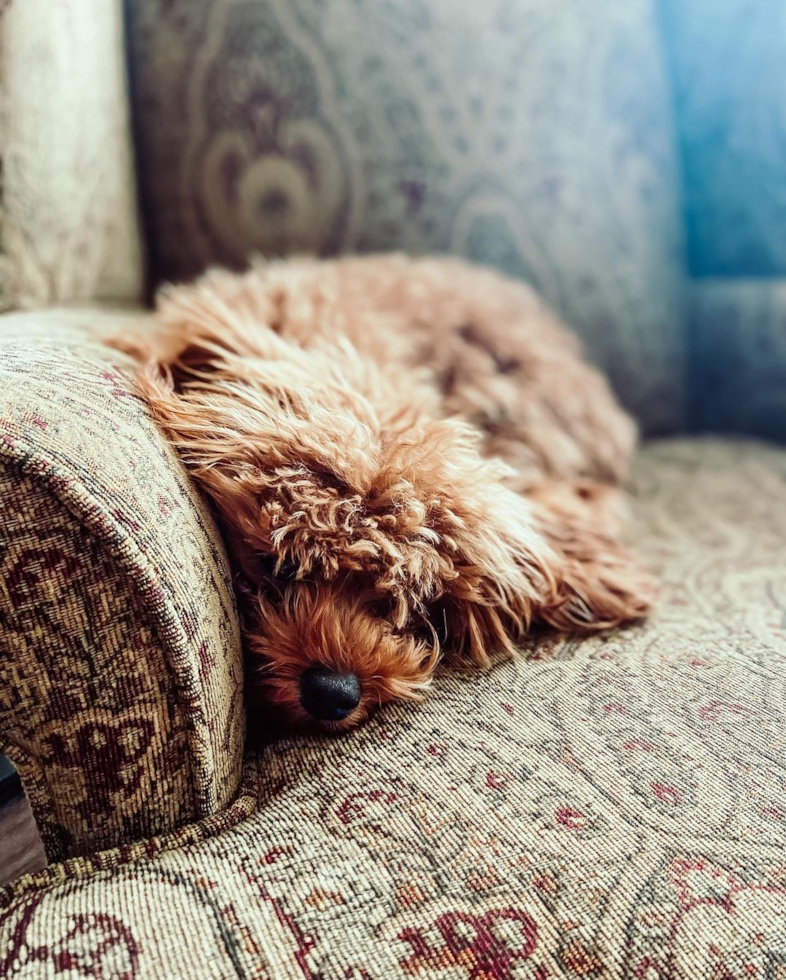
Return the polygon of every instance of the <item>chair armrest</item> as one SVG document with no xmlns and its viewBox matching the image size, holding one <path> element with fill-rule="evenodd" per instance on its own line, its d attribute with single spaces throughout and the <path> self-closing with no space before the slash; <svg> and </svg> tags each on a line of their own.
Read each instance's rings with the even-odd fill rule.
<svg viewBox="0 0 786 980">
<path fill-rule="evenodd" d="M 211 514 L 188 480 L 178 460 L 129 389 L 129 361 L 99 343 L 101 332 L 116 332 L 143 314 L 51 310 L 0 316 L 0 748 L 16 765 L 38 821 L 50 861 L 159 834 L 222 809 L 239 788 L 244 729 L 240 636 L 226 557 Z"/>
</svg>

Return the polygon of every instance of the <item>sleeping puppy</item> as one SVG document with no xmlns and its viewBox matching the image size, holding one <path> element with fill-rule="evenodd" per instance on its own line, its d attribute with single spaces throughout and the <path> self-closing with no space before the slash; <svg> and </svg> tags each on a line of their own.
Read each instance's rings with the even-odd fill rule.
<svg viewBox="0 0 786 980">
<path fill-rule="evenodd" d="M 151 333 L 118 343 L 138 360 L 137 386 L 158 423 L 216 509 L 236 572 L 247 648 L 250 699 L 270 706 L 278 723 L 331 731 L 350 729 L 384 701 L 422 696 L 442 655 L 463 656 L 486 668 L 495 650 L 514 655 L 517 643 L 538 623 L 564 631 L 598 631 L 645 616 L 654 596 L 653 583 L 620 543 L 625 505 L 620 489 L 635 442 L 635 426 L 616 404 L 602 375 L 581 360 L 577 342 L 525 285 L 455 259 L 388 255 L 327 261 L 305 259 L 259 264 L 241 276 L 214 270 L 193 285 L 167 288 L 160 296 Z"/>
</svg>

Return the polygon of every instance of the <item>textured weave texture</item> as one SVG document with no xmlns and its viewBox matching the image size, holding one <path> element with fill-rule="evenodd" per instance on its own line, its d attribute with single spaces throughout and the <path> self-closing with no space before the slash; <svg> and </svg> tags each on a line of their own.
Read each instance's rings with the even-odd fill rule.
<svg viewBox="0 0 786 980">
<path fill-rule="evenodd" d="M 1 0 L 0 5 L 0 309 L 97 298 L 138 299 L 141 288 L 141 258 L 136 215 L 122 31 L 122 0 Z"/>
<path fill-rule="evenodd" d="M 189 484 L 178 461 L 129 390 L 121 372 L 124 358 L 96 344 L 91 331 L 121 329 L 127 315 L 51 311 L 4 316 L 0 333 L 0 741 L 0 747 L 17 765 L 41 826 L 50 858 L 60 858 L 167 831 L 223 808 L 239 787 L 243 724 L 239 636 L 225 557 L 211 517 Z"/>
<path fill-rule="evenodd" d="M 634 478 L 639 546 L 665 582 L 661 610 L 648 625 L 603 640 L 541 643 L 520 666 L 503 665 L 488 674 L 445 672 L 425 705 L 393 707 L 348 739 L 283 739 L 263 752 L 257 782 L 259 811 L 234 829 L 198 843 L 186 836 L 150 847 L 149 858 L 125 863 L 123 852 L 70 866 L 68 880 L 55 869 L 19 884 L 0 919 L 0 974 L 6 977 L 267 978 L 278 980 L 536 980 L 596 977 L 634 980 L 776 980 L 786 964 L 786 571 L 786 454 L 763 445 L 686 441 L 652 445 L 643 452 Z"/>
<path fill-rule="evenodd" d="M 457 4 L 451 0 L 359 0 L 195 0 L 186 4 L 139 0 L 129 5 L 129 36 L 139 162 L 154 271 L 158 277 L 188 278 L 211 262 L 240 265 L 250 253 L 403 251 L 457 253 L 530 280 L 582 335 L 592 355 L 608 370 L 624 401 L 651 431 L 673 431 L 683 419 L 682 252 L 673 138 L 665 69 L 651 0 L 528 0 Z"/>
</svg>

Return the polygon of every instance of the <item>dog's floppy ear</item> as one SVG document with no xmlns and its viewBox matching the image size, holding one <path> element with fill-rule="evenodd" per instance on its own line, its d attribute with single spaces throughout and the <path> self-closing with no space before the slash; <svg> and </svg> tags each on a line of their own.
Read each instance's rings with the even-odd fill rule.
<svg viewBox="0 0 786 980">
<path fill-rule="evenodd" d="M 430 620 L 445 651 L 468 656 L 481 666 L 489 666 L 491 653 L 501 650 L 513 656 L 517 643 L 556 593 L 555 570 L 559 560 L 537 528 L 527 501 L 498 482 L 492 482 L 482 489 L 493 491 L 493 504 L 484 512 L 467 517 L 451 512 L 448 525 L 458 517 L 457 525 L 445 535 L 451 574 L 446 576 L 444 592 L 431 607 Z"/>
<path fill-rule="evenodd" d="M 389 499 L 390 516 L 402 556 L 396 570 L 410 593 L 420 597 L 440 645 L 448 652 L 466 653 L 479 664 L 488 665 L 490 652 L 502 648 L 513 654 L 516 640 L 526 631 L 536 614 L 556 593 L 553 568 L 559 560 L 538 528 L 530 503 L 503 483 L 512 473 L 502 460 L 483 458 L 478 451 L 479 435 L 471 425 L 456 419 L 425 419 L 400 432 L 387 448 L 387 459 L 379 470 L 375 495 L 380 501 Z"/>
<path fill-rule="evenodd" d="M 518 644 L 533 624 L 549 625 L 566 632 L 589 632 L 613 627 L 645 616 L 654 598 L 652 580 L 620 545 L 624 520 L 621 491 L 589 482 L 547 481 L 518 493 L 505 482 L 516 475 L 500 460 L 481 457 L 478 451 L 478 435 L 472 427 L 456 419 L 424 420 L 399 433 L 379 474 L 378 502 L 389 498 L 394 506 L 388 518 L 397 528 L 396 544 L 402 556 L 395 569 L 408 589 L 423 600 L 431 626 L 443 650 L 464 655 L 487 667 L 491 653 L 502 650 L 513 656 Z M 433 544 L 434 561 L 427 561 L 417 543 L 424 537 Z M 406 515 L 416 515 L 411 527 L 406 527 Z"/>
</svg>

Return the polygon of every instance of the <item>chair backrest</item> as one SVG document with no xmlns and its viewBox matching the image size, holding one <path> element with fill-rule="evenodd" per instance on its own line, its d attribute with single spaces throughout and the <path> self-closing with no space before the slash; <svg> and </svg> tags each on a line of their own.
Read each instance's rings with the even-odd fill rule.
<svg viewBox="0 0 786 980">
<path fill-rule="evenodd" d="M 458 253 L 531 280 L 582 335 L 592 355 L 609 371 L 623 399 L 651 432 L 671 431 L 685 422 L 685 339 L 682 301 L 683 243 L 669 92 L 653 0 L 490 0 L 486 4 L 447 0 L 330 0 L 196 0 L 174 4 L 137 0 L 128 6 L 130 62 L 142 199 L 155 278 L 188 278 L 212 262 L 240 266 L 250 253 L 406 251 Z"/>
</svg>

